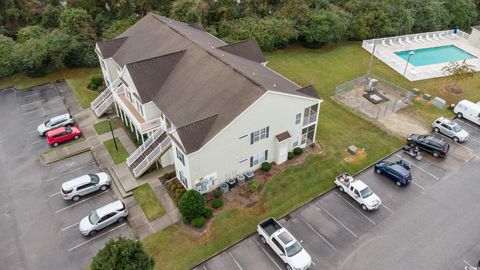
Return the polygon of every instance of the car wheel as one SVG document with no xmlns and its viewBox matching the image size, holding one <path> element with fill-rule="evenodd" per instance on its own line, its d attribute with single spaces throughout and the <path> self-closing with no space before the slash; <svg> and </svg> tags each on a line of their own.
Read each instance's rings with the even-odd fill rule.
<svg viewBox="0 0 480 270">
<path fill-rule="evenodd" d="M 292 270 L 293 269 L 290 265 L 286 264 L 286 269 L 288 270 Z"/>
<path fill-rule="evenodd" d="M 57 147 L 59 145 L 56 141 L 54 144 L 53 142 L 53 147 Z"/>
<path fill-rule="evenodd" d="M 463 118 L 463 114 L 461 113 L 457 113 L 457 117 L 459 118 Z"/>
<path fill-rule="evenodd" d="M 75 140 L 79 139 L 79 136 L 77 134 L 74 138 Z"/>
<path fill-rule="evenodd" d="M 80 198 L 80 196 L 75 196 L 71 198 L 73 199 L 72 200 L 75 202 L 77 202 Z"/>
<path fill-rule="evenodd" d="M 381 170 L 377 168 L 375 171 L 376 173 L 381 174 Z"/>
<path fill-rule="evenodd" d="M 453 137 L 453 141 L 458 143 L 459 142 L 459 138 L 457 137 Z"/>
<path fill-rule="evenodd" d="M 107 185 L 102 185 L 100 188 L 101 191 L 105 191 L 107 189 Z"/>
<path fill-rule="evenodd" d="M 361 206 L 362 210 L 367 211 L 368 210 L 366 206 L 367 205 L 362 204 Z"/>
<path fill-rule="evenodd" d="M 339 186 L 339 190 L 340 192 L 344 192 L 344 190 L 342 186 Z"/>
<path fill-rule="evenodd" d="M 95 236 L 97 233 L 97 231 L 95 230 L 93 230 L 89 232 L 89 236 Z"/>
<path fill-rule="evenodd" d="M 434 130 L 434 132 L 439 133 L 440 131 L 438 127 L 436 127 L 432 130 Z"/>
<path fill-rule="evenodd" d="M 397 181 L 396 180 L 396 185 L 399 187 L 402 185 L 401 182 Z"/>
<path fill-rule="evenodd" d="M 260 236 L 260 239 L 263 244 L 267 244 L 266 239 L 265 240 L 264 236 Z"/>
<path fill-rule="evenodd" d="M 70 124 L 66 124 L 66 127 L 71 127 L 73 125 L 69 123 Z"/>
<path fill-rule="evenodd" d="M 433 156 L 436 158 L 439 157 L 439 153 L 437 152 L 433 152 Z"/>
<path fill-rule="evenodd" d="M 120 223 L 124 221 L 124 217 L 120 217 L 117 219 L 117 223 Z"/>
</svg>

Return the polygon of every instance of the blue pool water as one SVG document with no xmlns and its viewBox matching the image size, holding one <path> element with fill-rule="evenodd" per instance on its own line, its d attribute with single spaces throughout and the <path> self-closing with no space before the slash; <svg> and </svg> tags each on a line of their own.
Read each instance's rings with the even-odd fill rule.
<svg viewBox="0 0 480 270">
<path fill-rule="evenodd" d="M 407 61 L 410 51 L 413 51 L 415 53 L 410 58 L 409 63 L 415 66 L 421 66 L 452 62 L 453 61 L 463 61 L 461 60 L 476 58 L 476 57 L 453 45 L 449 45 L 445 46 L 435 47 L 413 50 L 395 52 L 395 54 Z"/>
</svg>

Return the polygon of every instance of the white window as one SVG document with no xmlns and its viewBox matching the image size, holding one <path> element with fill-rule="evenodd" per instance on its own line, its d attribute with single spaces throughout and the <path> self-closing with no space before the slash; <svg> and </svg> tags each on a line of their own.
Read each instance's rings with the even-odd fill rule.
<svg viewBox="0 0 480 270">
<path fill-rule="evenodd" d="M 188 181 L 184 175 L 183 171 L 179 170 L 179 179 L 185 187 L 187 190 L 188 188 Z"/>
<path fill-rule="evenodd" d="M 269 137 L 269 128 L 268 126 L 266 127 L 261 129 L 253 132 L 251 133 L 250 138 L 251 144 L 252 144 L 259 141 L 260 140 L 264 139 Z"/>
<path fill-rule="evenodd" d="M 250 167 L 252 167 L 262 163 L 263 162 L 268 160 L 268 150 L 265 150 L 265 151 L 255 154 L 254 155 L 250 157 Z"/>
<path fill-rule="evenodd" d="M 181 161 L 183 165 L 185 165 L 184 156 L 184 155 L 177 147 L 176 150 L 177 158 Z"/>
<path fill-rule="evenodd" d="M 295 125 L 296 125 L 300 124 L 301 120 L 301 113 L 298 113 L 296 116 L 295 121 Z"/>
<path fill-rule="evenodd" d="M 292 147 L 294 147 L 294 148 L 298 146 L 299 141 L 298 137 L 295 137 L 294 141 L 293 142 Z"/>
</svg>

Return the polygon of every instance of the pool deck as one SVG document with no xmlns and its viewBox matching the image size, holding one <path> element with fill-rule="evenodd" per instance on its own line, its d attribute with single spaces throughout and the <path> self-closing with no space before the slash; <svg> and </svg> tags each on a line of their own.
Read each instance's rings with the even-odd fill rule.
<svg viewBox="0 0 480 270">
<path fill-rule="evenodd" d="M 480 71 L 480 48 L 476 47 L 468 40 L 469 35 L 460 31 L 457 35 L 452 35 L 452 30 L 402 36 L 363 41 L 362 47 L 372 53 L 375 46 L 375 57 L 376 57 L 409 80 L 414 81 L 448 76 L 441 69 L 448 64 L 448 62 L 437 64 L 413 67 L 410 63 L 405 72 L 405 68 L 408 63 L 402 58 L 394 53 L 396 52 L 451 45 L 453 45 L 478 58 L 465 60 L 468 64 L 472 65 L 477 72 Z"/>
</svg>

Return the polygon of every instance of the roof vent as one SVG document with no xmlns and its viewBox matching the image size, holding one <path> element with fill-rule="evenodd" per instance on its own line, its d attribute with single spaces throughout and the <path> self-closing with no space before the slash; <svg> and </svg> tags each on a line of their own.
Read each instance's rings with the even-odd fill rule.
<svg viewBox="0 0 480 270">
<path fill-rule="evenodd" d="M 211 46 L 211 49 L 214 49 L 214 46 Z"/>
<path fill-rule="evenodd" d="M 276 84 L 273 84 L 273 87 L 276 88 Z"/>
<path fill-rule="evenodd" d="M 225 56 L 222 52 L 222 57 L 224 57 Z"/>
<path fill-rule="evenodd" d="M 255 72 L 253 72 L 253 76 L 255 76 Z"/>
</svg>

